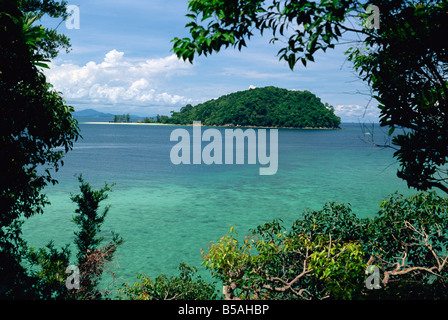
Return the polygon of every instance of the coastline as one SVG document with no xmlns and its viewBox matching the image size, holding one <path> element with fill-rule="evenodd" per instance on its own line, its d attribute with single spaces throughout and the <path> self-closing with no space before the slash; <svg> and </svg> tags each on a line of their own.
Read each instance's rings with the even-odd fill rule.
<svg viewBox="0 0 448 320">
<path fill-rule="evenodd" d="M 329 127 L 331 128 L 323 127 L 305 127 L 301 128 L 291 127 L 285 127 L 263 126 L 245 126 L 239 125 L 227 124 L 225 125 L 202 125 L 202 127 L 230 128 L 235 128 L 250 129 L 248 128 L 257 129 L 277 129 L 300 130 L 341 130 L 344 128 L 338 127 Z M 189 127 L 194 125 L 192 124 L 179 124 L 157 123 L 148 123 L 128 122 L 130 123 L 122 122 L 78 122 L 81 124 L 85 124 L 118 125 L 139 125 L 162 126 L 182 126 Z"/>
<path fill-rule="evenodd" d="M 130 123 L 122 122 L 100 122 L 82 121 L 78 123 L 81 124 L 89 124 L 114 125 L 174 125 L 172 124 L 153 123 L 147 123 L 129 122 Z"/>
</svg>

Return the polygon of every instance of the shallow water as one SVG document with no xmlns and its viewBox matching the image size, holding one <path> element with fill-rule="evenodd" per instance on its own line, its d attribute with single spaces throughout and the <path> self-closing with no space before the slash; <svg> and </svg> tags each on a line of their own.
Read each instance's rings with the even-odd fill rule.
<svg viewBox="0 0 448 320">
<path fill-rule="evenodd" d="M 353 210 L 361 217 L 372 216 L 378 211 L 378 203 L 396 190 L 407 195 L 415 192 L 407 189 L 406 184 L 396 177 L 397 166 L 390 149 L 379 149 L 361 141 L 362 132 L 358 124 L 342 124 L 343 130 L 279 130 L 278 142 L 279 148 L 277 174 L 270 176 L 259 176 L 259 165 L 173 165 L 170 160 L 170 150 L 177 143 L 169 141 L 171 132 L 180 127 L 168 126 L 144 126 L 97 124 L 81 124 L 82 139 L 77 142 L 74 149 L 66 155 L 64 167 L 55 175 L 59 181 L 58 185 L 46 188 L 46 192 L 52 204 L 46 208 L 44 215 L 32 217 L 24 225 L 24 238 L 32 245 L 40 247 L 52 240 L 60 247 L 73 241 L 75 226 L 71 221 L 75 208 L 70 199 L 70 194 L 77 194 L 79 190 L 75 174 L 83 174 L 84 179 L 98 189 L 106 183 L 117 183 L 103 205 L 111 205 L 102 233 L 107 241 L 112 230 L 118 233 L 126 240 L 117 252 L 113 267 L 121 282 L 135 282 L 137 273 L 144 273 L 154 276 L 164 273 L 169 275 L 176 274 L 179 263 L 183 261 L 198 267 L 201 263 L 200 249 L 225 234 L 233 224 L 240 234 L 248 233 L 248 229 L 276 219 L 282 219 L 288 228 L 306 208 L 320 210 L 327 201 L 350 203 Z"/>
</svg>

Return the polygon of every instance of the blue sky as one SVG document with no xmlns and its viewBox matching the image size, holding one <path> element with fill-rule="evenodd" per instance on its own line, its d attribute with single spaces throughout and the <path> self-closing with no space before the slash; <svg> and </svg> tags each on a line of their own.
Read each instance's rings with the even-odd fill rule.
<svg viewBox="0 0 448 320">
<path fill-rule="evenodd" d="M 62 22 L 57 29 L 71 39 L 72 49 L 69 54 L 62 53 L 52 61 L 50 70 L 45 71 L 49 80 L 63 95 L 67 102 L 78 110 L 91 108 L 104 112 L 119 114 L 128 112 L 139 115 L 169 114 L 171 110 L 177 111 L 187 103 L 195 104 L 233 92 L 246 90 L 250 87 L 275 86 L 292 90 L 308 90 L 335 107 L 336 113 L 345 122 L 369 122 L 378 120 L 378 111 L 375 105 L 369 102 L 367 87 L 354 73 L 344 54 L 347 45 L 340 45 L 335 49 L 318 55 L 315 63 L 310 63 L 306 68 L 299 64 L 292 72 L 285 63 L 278 60 L 277 53 L 281 44 L 269 44 L 270 36 L 255 36 L 241 52 L 230 48 L 212 56 L 196 58 L 193 64 L 179 60 L 173 55 L 171 39 L 188 35 L 185 25 L 189 20 L 184 16 L 187 12 L 187 0 L 125 0 L 98 0 L 92 1 L 76 0 L 68 4 L 78 6 L 80 15 L 80 29 L 69 29 Z"/>
</svg>

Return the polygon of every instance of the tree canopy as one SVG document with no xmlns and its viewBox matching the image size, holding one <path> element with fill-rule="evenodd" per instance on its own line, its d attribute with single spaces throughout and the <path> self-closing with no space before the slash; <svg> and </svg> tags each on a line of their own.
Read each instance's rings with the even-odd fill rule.
<svg viewBox="0 0 448 320">
<path fill-rule="evenodd" d="M 42 191 L 46 185 L 57 182 L 51 174 L 63 164 L 62 158 L 65 152 L 69 151 L 79 136 L 79 128 L 71 113 L 75 110 L 66 104 L 59 92 L 55 91 L 47 81 L 41 69 L 46 66 L 47 58 L 55 56 L 58 50 L 68 44 L 67 39 L 37 24 L 38 18 L 46 14 L 52 17 L 64 17 L 65 7 L 64 2 L 44 1 L 0 1 L 0 114 L 0 163 L 2 170 L 0 180 L 0 296 L 25 295 L 26 290 L 22 287 L 23 281 L 20 263 L 22 246 L 21 227 L 24 218 L 43 212 L 43 208 L 48 202 Z"/>
<path fill-rule="evenodd" d="M 293 91 L 272 87 L 265 87 L 246 90 L 226 95 L 214 100 L 211 100 L 193 107 L 190 105 L 181 108 L 180 112 L 174 112 L 170 118 L 160 119 L 166 123 L 181 124 L 190 124 L 194 121 L 200 121 L 205 125 L 211 125 L 222 126 L 226 125 L 243 126 L 272 127 L 281 127 L 304 128 L 308 127 L 319 128 L 338 128 L 340 124 L 340 118 L 335 115 L 333 107 L 321 102 L 320 98 L 308 91 Z"/>
<path fill-rule="evenodd" d="M 287 229 L 279 219 L 259 226 L 243 238 L 232 226 L 228 234 L 211 243 L 202 252 L 204 266 L 211 271 L 213 277 L 223 282 L 226 299 L 264 300 L 290 299 L 307 300 L 346 299 L 360 300 L 447 299 L 447 234 L 440 230 L 446 230 L 448 221 L 447 198 L 441 198 L 433 192 L 419 194 L 406 198 L 398 194 L 391 195 L 380 204 L 380 209 L 374 218 L 359 218 L 348 205 L 331 202 L 324 205 L 321 210 L 308 210 Z"/>
<path fill-rule="evenodd" d="M 191 37 L 173 38 L 173 49 L 179 58 L 193 62 L 196 55 L 208 55 L 229 47 L 241 50 L 254 35 L 257 30 L 262 34 L 271 33 L 271 42 L 285 43 L 278 53 L 280 59 L 288 62 L 292 70 L 299 61 L 306 66 L 308 62 L 314 61 L 317 52 L 333 48 L 344 40 L 354 44 L 346 53 L 356 72 L 371 87 L 371 95 L 379 104 L 381 126 L 390 128 L 390 135 L 397 128 L 404 128 L 404 132 L 395 135 L 390 146 L 396 149 L 395 156 L 401 165 L 397 175 L 407 181 L 409 187 L 424 190 L 436 187 L 448 192 L 446 161 L 448 156 L 448 116 L 446 112 L 448 105 L 448 72 L 447 61 L 448 2 L 443 0 L 430 0 L 423 2 L 415 0 L 401 0 L 397 1 L 379 0 L 374 2 L 380 14 L 376 27 L 372 22 L 376 15 L 370 11 L 368 2 L 351 0 L 328 1 L 259 0 L 255 1 L 249 0 L 226 1 L 216 0 L 190 0 L 187 17 L 191 20 L 186 26 Z"/>
</svg>

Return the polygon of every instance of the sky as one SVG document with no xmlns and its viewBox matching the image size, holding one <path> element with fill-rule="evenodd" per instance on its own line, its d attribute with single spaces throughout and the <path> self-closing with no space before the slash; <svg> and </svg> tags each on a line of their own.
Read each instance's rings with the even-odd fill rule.
<svg viewBox="0 0 448 320">
<path fill-rule="evenodd" d="M 378 108 L 369 98 L 367 87 L 356 75 L 344 54 L 348 44 L 337 45 L 335 49 L 317 55 L 314 63 L 309 63 L 306 68 L 299 63 L 292 72 L 284 61 L 279 61 L 277 53 L 282 43 L 271 44 L 269 35 L 257 35 L 248 42 L 248 47 L 241 50 L 231 48 L 225 49 L 214 55 L 196 57 L 193 64 L 178 59 L 173 53 L 171 39 L 189 36 L 185 27 L 188 2 L 184 0 L 74 0 L 67 3 L 79 9 L 79 28 L 70 28 L 76 20 L 74 14 L 67 24 L 63 22 L 41 21 L 46 26 L 58 26 L 57 30 L 71 38 L 71 49 L 70 53 L 61 52 L 50 64 L 50 69 L 45 71 L 48 80 L 76 110 L 93 109 L 103 112 L 117 114 L 129 113 L 141 116 L 169 115 L 171 111 L 177 111 L 187 104 L 195 105 L 233 92 L 246 90 L 253 87 L 274 86 L 291 90 L 308 90 L 335 108 L 335 113 L 345 122 L 378 122 Z"/>
</svg>

